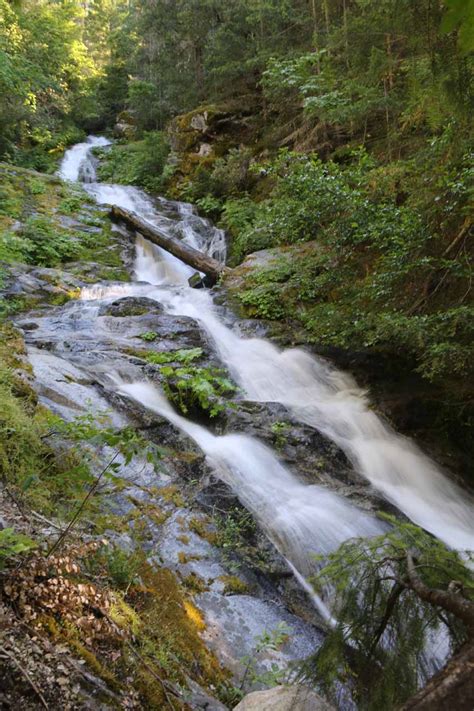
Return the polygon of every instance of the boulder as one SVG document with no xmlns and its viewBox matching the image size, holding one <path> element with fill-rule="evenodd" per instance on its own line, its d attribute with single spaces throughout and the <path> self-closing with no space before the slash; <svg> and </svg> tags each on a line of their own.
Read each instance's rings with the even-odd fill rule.
<svg viewBox="0 0 474 711">
<path fill-rule="evenodd" d="M 134 125 L 124 122 L 119 122 L 114 125 L 113 133 L 115 137 L 120 138 L 124 138 L 129 140 L 133 140 L 135 138 L 137 129 Z"/>
<path fill-rule="evenodd" d="M 198 151 L 198 155 L 201 157 L 208 157 L 212 155 L 213 151 L 213 150 L 212 146 L 208 143 L 201 143 Z"/>
<path fill-rule="evenodd" d="M 190 122 L 190 126 L 195 130 L 205 133 L 209 129 L 208 122 L 208 111 L 204 111 L 204 112 L 193 115 Z"/>
<path fill-rule="evenodd" d="M 105 305 L 100 308 L 99 315 L 103 316 L 122 317 L 138 316 L 148 313 L 163 313 L 163 307 L 156 301 L 147 297 L 123 297 L 110 304 Z"/>
<path fill-rule="evenodd" d="M 136 123 L 136 116 L 134 110 L 124 110 L 118 114 L 114 128 L 114 135 L 119 138 L 124 138 L 132 141 L 135 138 L 137 130 Z"/>
<path fill-rule="evenodd" d="M 239 704 L 235 707 L 234 711 L 335 711 L 335 707 L 330 704 L 319 695 L 307 687 L 301 686 L 278 686 L 271 689 L 253 692 L 245 696 Z"/>
</svg>

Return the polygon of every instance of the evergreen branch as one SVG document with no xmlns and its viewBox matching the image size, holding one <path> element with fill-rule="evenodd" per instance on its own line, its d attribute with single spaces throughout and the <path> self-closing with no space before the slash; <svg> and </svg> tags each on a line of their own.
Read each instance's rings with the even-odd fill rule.
<svg viewBox="0 0 474 711">
<path fill-rule="evenodd" d="M 469 637 L 474 639 L 474 604 L 459 594 L 454 592 L 448 592 L 440 589 L 428 587 L 421 579 L 416 570 L 414 551 L 408 550 L 406 554 L 408 576 L 406 585 L 416 592 L 421 599 L 435 606 L 440 607 L 453 614 L 465 623 L 468 631 Z"/>
<path fill-rule="evenodd" d="M 385 612 L 383 617 L 376 631 L 372 642 L 367 654 L 367 662 L 371 659 L 380 640 L 386 628 L 391 617 L 398 599 L 405 588 L 400 583 L 396 583 L 393 587 L 387 601 Z"/>
</svg>

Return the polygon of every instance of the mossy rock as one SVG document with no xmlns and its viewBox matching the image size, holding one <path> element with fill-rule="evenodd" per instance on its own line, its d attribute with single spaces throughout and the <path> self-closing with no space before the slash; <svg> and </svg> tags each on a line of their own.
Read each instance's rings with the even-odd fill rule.
<svg viewBox="0 0 474 711">
<path fill-rule="evenodd" d="M 149 313 L 162 314 L 163 310 L 162 306 L 157 302 L 152 299 L 145 297 L 124 297 L 100 308 L 99 316 L 126 317 L 130 317 L 143 315 Z"/>
</svg>

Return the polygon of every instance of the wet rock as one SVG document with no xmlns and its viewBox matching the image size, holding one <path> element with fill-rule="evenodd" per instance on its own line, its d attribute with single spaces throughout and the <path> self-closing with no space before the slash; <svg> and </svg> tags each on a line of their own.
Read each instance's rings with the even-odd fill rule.
<svg viewBox="0 0 474 711">
<path fill-rule="evenodd" d="M 188 279 L 188 283 L 191 288 L 198 288 L 196 289 L 205 288 L 212 288 L 213 284 L 212 280 L 206 275 L 202 276 L 198 271 Z"/>
<path fill-rule="evenodd" d="M 223 664 L 229 668 L 237 679 L 242 678 L 245 668 L 243 658 L 249 655 L 253 657 L 256 674 L 262 674 L 271 670 L 273 665 L 281 669 L 287 667 L 290 662 L 304 659 L 311 655 L 322 642 L 324 636 L 290 613 L 282 606 L 274 602 L 246 595 L 223 596 L 213 591 L 208 591 L 197 596 L 196 601 L 205 614 L 207 625 L 202 637 L 216 653 Z M 283 645 L 277 649 L 267 649 L 261 654 L 255 654 L 255 649 L 261 636 L 272 632 L 283 624 L 288 629 L 287 638 Z"/>
<path fill-rule="evenodd" d="M 98 394 L 93 385 L 93 378 L 71 363 L 53 354 L 28 346 L 28 353 L 29 360 L 34 369 L 35 379 L 35 389 L 41 397 L 43 403 L 66 420 L 71 420 L 84 412 L 101 413 L 110 411 L 108 401 Z M 127 420 L 116 412 L 110 414 L 110 423 L 116 426 L 125 426 Z"/>
<path fill-rule="evenodd" d="M 126 110 L 119 113 L 116 118 L 116 122 L 114 126 L 114 135 L 119 138 L 125 138 L 129 140 L 133 140 L 136 134 L 137 129 L 136 124 L 136 112 L 132 109 Z"/>
<path fill-rule="evenodd" d="M 313 428 L 296 420 L 283 405 L 276 403 L 260 403 L 249 401 L 240 401 L 235 409 L 227 409 L 225 432 L 244 432 L 263 441 L 276 450 L 281 460 L 295 469 L 310 483 L 323 483 L 333 487 L 335 480 L 345 485 L 367 486 L 367 482 L 354 471 L 344 453 L 330 440 Z"/>
<path fill-rule="evenodd" d="M 120 121 L 114 125 L 113 131 L 115 137 L 120 138 L 124 138 L 129 140 L 133 140 L 136 135 L 136 127 L 129 123 L 123 122 L 125 121 Z"/>
<path fill-rule="evenodd" d="M 278 686 L 271 689 L 253 692 L 244 697 L 240 703 L 235 707 L 234 711 L 335 711 L 335 707 L 330 704 L 318 694 L 307 687 L 293 685 L 295 686 Z"/>
<path fill-rule="evenodd" d="M 198 113 L 194 115 L 191 119 L 190 123 L 190 127 L 194 129 L 203 133 L 208 130 L 208 111 L 204 111 L 203 113 Z"/>
<path fill-rule="evenodd" d="M 192 709 L 207 711 L 226 711 L 227 707 L 216 699 L 212 697 L 200 686 L 189 677 L 186 677 L 186 681 L 188 702 Z"/>
<path fill-rule="evenodd" d="M 128 297 L 124 297 L 113 302 L 102 306 L 99 311 L 99 316 L 109 316 L 116 317 L 137 316 L 147 313 L 163 313 L 163 307 L 156 301 L 147 297 L 141 297 L 132 296 Z"/>
<path fill-rule="evenodd" d="M 35 296 L 38 300 L 45 296 L 49 296 L 53 294 L 59 294 L 78 289 L 83 285 L 82 281 L 73 275 L 60 269 L 34 267 L 27 265 L 20 265 L 8 265 L 5 284 L 1 292 L 4 297 L 31 296 Z"/>
</svg>

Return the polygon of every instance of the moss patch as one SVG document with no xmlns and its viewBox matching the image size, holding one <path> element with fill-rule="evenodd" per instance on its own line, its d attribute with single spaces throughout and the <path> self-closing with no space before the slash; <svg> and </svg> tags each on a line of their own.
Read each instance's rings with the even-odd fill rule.
<svg viewBox="0 0 474 711">
<path fill-rule="evenodd" d="M 250 590 L 249 586 L 242 580 L 238 577 L 234 575 L 223 575 L 218 578 L 224 585 L 224 594 L 232 595 L 233 594 L 248 594 Z"/>
</svg>

